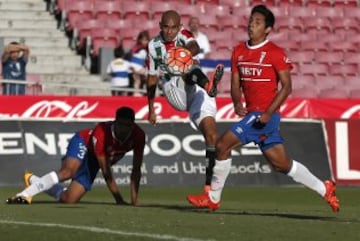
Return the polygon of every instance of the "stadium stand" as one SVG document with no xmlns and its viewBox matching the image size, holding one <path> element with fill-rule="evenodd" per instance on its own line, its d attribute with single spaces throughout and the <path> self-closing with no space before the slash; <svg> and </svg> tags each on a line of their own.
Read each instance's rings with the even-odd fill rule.
<svg viewBox="0 0 360 241">
<path fill-rule="evenodd" d="M 358 0 L 273 0 L 269 1 L 257 0 L 181 0 L 174 1 L 154 0 L 56 0 L 53 13 L 60 29 L 65 31 L 69 39 L 70 47 L 83 57 L 85 40 L 88 36 L 93 41 L 89 44 L 92 48 L 92 58 L 96 58 L 101 46 L 114 46 L 122 41 L 125 48 L 129 49 L 133 44 L 138 32 L 144 29 L 149 30 L 152 36 L 158 33 L 158 23 L 163 10 L 176 9 L 181 13 L 184 26 L 186 26 L 190 17 L 194 15 L 200 17 L 201 30 L 207 34 L 212 45 L 211 58 L 229 60 L 232 47 L 239 42 L 247 39 L 246 28 L 251 7 L 257 4 L 265 4 L 271 8 L 276 16 L 275 30 L 268 37 L 285 49 L 293 62 L 294 90 L 292 96 L 305 96 L 305 91 L 309 91 L 306 96 L 321 97 L 330 96 L 319 90 L 326 89 L 327 84 L 330 89 L 340 90 L 341 85 L 350 85 L 359 80 L 360 24 L 360 6 Z M 347 95 L 343 98 L 353 98 L 357 92 L 339 91 L 339 92 Z M 228 86 L 221 83 L 220 87 L 224 94 L 228 94 Z"/>
</svg>

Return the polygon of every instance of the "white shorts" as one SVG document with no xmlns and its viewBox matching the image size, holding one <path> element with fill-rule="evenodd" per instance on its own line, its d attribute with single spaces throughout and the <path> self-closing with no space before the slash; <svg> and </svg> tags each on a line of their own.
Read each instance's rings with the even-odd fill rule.
<svg viewBox="0 0 360 241">
<path fill-rule="evenodd" d="M 190 120 L 198 127 L 201 121 L 206 117 L 210 116 L 215 118 L 217 109 L 216 104 L 215 98 L 209 97 L 205 90 L 197 85 L 186 85 L 180 76 L 174 76 L 169 81 L 164 84 L 164 92 L 165 96 L 168 101 L 176 110 L 183 111 L 188 111 Z"/>
</svg>

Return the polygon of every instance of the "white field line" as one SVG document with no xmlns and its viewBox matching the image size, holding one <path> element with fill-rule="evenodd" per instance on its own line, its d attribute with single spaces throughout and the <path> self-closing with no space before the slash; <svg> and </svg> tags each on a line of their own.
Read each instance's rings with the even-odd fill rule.
<svg viewBox="0 0 360 241">
<path fill-rule="evenodd" d="M 96 233 L 101 233 L 118 235 L 123 236 L 130 236 L 148 238 L 156 240 L 163 240 L 186 241 L 212 241 L 210 240 L 197 239 L 184 237 L 179 237 L 171 235 L 156 234 L 136 232 L 129 232 L 116 230 L 112 230 L 107 228 L 103 228 L 87 226 L 79 226 L 62 224 L 52 223 L 42 223 L 32 222 L 16 221 L 4 220 L 0 220 L 0 224 L 10 224 L 30 226 L 47 227 L 51 227 L 67 229 L 78 230 L 86 231 Z"/>
</svg>

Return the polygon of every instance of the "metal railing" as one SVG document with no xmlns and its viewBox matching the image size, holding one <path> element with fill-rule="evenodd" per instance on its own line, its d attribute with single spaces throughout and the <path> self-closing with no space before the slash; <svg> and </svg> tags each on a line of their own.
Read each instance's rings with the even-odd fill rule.
<svg viewBox="0 0 360 241">
<path fill-rule="evenodd" d="M 142 95 L 146 93 L 146 89 L 139 89 L 124 87 L 111 87 L 109 83 L 109 87 L 103 86 L 93 85 L 71 84 L 62 82 L 56 83 L 49 83 L 29 81 L 19 80 L 10 80 L 2 79 L 0 82 L 0 94 L 5 95 L 83 95 L 83 93 L 89 93 L 85 95 L 111 95 L 111 91 L 119 91 L 131 93 L 138 93 Z M 24 93 L 21 92 L 24 90 Z"/>
</svg>

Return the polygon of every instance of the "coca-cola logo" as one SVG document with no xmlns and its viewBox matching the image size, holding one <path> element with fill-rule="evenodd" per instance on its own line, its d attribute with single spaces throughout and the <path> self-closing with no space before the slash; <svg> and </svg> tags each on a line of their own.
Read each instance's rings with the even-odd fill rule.
<svg viewBox="0 0 360 241">
<path fill-rule="evenodd" d="M 58 112 L 56 115 L 63 118 L 68 119 L 80 118 L 85 116 L 92 112 L 98 105 L 98 101 L 91 105 L 86 101 L 82 101 L 73 106 L 63 101 L 58 101 L 56 100 L 52 101 L 48 101 L 44 100 L 36 103 L 29 107 L 21 116 L 26 118 L 33 117 L 39 118 L 54 117 L 54 112 Z"/>
</svg>

